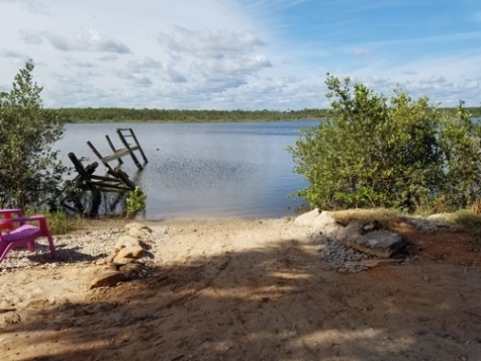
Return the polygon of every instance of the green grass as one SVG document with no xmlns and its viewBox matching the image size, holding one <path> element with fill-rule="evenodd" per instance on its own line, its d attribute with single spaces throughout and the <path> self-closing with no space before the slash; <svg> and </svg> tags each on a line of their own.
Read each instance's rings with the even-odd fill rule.
<svg viewBox="0 0 481 361">
<path fill-rule="evenodd" d="M 47 223 L 52 234 L 57 235 L 65 234 L 72 231 L 76 230 L 80 225 L 81 220 L 80 219 L 67 216 L 66 214 L 59 211 L 55 212 L 29 210 L 25 210 L 25 216 L 38 215 L 43 215 L 47 218 Z"/>
<path fill-rule="evenodd" d="M 377 208 L 373 209 L 351 209 L 347 210 L 335 211 L 331 212 L 333 216 L 339 224 L 345 225 L 349 224 L 353 220 L 358 220 L 364 223 L 378 222 L 382 227 L 387 229 L 392 225 L 398 221 L 398 213 L 384 208 Z"/>
<path fill-rule="evenodd" d="M 353 220 L 358 220 L 364 223 L 378 222 L 383 228 L 388 229 L 400 221 L 401 213 L 395 211 L 382 208 L 378 208 L 376 209 L 355 209 L 335 211 L 330 212 L 336 220 L 336 221 L 345 226 L 346 225 Z M 439 214 L 433 222 L 440 222 L 450 223 L 458 226 L 457 229 L 481 240 L 481 215 L 471 210 L 460 210 L 453 213 L 445 213 Z M 426 215 L 417 215 L 426 218 Z"/>
<path fill-rule="evenodd" d="M 440 215 L 439 219 L 443 221 L 448 223 L 452 223 L 457 225 L 465 232 L 469 234 L 477 237 L 481 237 L 481 214 L 478 214 L 470 210 L 460 210 L 453 213 L 445 213 Z"/>
</svg>

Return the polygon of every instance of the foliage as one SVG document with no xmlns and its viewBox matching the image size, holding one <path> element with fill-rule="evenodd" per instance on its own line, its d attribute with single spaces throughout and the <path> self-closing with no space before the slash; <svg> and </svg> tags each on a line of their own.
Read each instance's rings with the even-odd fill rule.
<svg viewBox="0 0 481 361">
<path fill-rule="evenodd" d="M 69 122 L 220 122 L 233 121 L 267 121 L 290 120 L 320 119 L 325 117 L 326 111 L 322 109 L 312 109 L 281 111 L 260 110 L 256 111 L 232 110 L 186 110 L 164 109 L 140 109 L 118 108 L 64 108 L 52 110 L 56 115 Z"/>
<path fill-rule="evenodd" d="M 481 127 L 479 123 L 472 120 L 472 115 L 463 108 L 464 103 L 460 102 L 454 117 L 447 117 L 443 120 L 439 136 L 443 157 L 443 166 L 447 171 L 439 187 L 440 194 L 442 194 L 447 204 L 452 205 L 454 209 L 459 209 L 468 207 L 472 207 L 479 203 L 481 192 L 481 161 L 480 157 L 481 145 Z"/>
<path fill-rule="evenodd" d="M 375 223 L 379 224 L 383 229 L 388 229 L 395 224 L 399 222 L 399 214 L 391 210 L 383 208 L 375 208 L 373 209 L 351 209 L 335 211 L 332 212 L 332 215 L 337 222 L 345 226 L 347 226 L 351 221 L 356 220 L 360 221 L 364 224 Z"/>
<path fill-rule="evenodd" d="M 52 150 L 52 146 L 61 136 L 63 132 L 63 125 L 53 113 L 43 109 L 40 94 L 42 90 L 32 79 L 32 73 L 34 66 L 30 61 L 25 66 L 15 77 L 12 90 L 8 92 L 0 92 L 0 202 L 0 207 L 22 207 L 29 206 L 38 208 L 52 199 L 60 182 L 64 168 L 58 158 L 58 152 Z"/>
<path fill-rule="evenodd" d="M 427 97 L 414 100 L 398 88 L 390 98 L 375 93 L 362 84 L 351 85 L 349 77 L 342 82 L 338 78 L 328 75 L 326 82 L 329 92 L 326 96 L 332 101 L 328 120 L 320 123 L 317 128 L 312 127 L 303 130 L 295 146 L 289 149 L 296 164 L 295 172 L 305 176 L 310 183 L 309 188 L 297 192 L 312 205 L 326 209 L 365 208 L 385 207 L 411 212 L 436 206 L 444 210 L 468 206 L 477 200 L 481 184 L 481 162 L 474 156 L 481 151 L 481 129 L 479 124 L 473 121 L 461 103 L 454 117 L 430 105 Z"/>
<path fill-rule="evenodd" d="M 68 217 L 65 213 L 58 211 L 50 211 L 46 209 L 35 210 L 26 208 L 24 213 L 28 216 L 39 214 L 45 215 L 50 230 L 52 234 L 57 235 L 65 234 L 76 229 L 78 226 L 80 221 L 79 218 Z"/>
<path fill-rule="evenodd" d="M 141 191 L 139 187 L 135 187 L 135 189 L 134 190 L 130 192 L 129 196 L 127 198 L 126 204 L 127 217 L 134 217 L 140 212 L 145 210 L 146 208 L 146 195 Z"/>
<path fill-rule="evenodd" d="M 64 213 L 59 211 L 53 212 L 44 212 L 48 222 L 49 228 L 53 234 L 58 235 L 67 233 L 76 229 L 78 225 L 79 219 L 70 217 Z"/>
<path fill-rule="evenodd" d="M 463 210 L 457 212 L 452 215 L 451 219 L 448 218 L 447 220 L 455 223 L 460 226 L 462 230 L 471 235 L 476 237 L 476 240 L 479 241 L 481 240 L 481 215 L 474 213 L 470 211 Z"/>
</svg>

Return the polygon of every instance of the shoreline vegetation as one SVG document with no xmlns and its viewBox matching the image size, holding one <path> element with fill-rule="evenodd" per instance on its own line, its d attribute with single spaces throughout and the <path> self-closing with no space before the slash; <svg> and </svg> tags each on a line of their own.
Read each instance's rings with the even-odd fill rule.
<svg viewBox="0 0 481 361">
<path fill-rule="evenodd" d="M 68 108 L 46 109 L 67 123 L 90 123 L 131 122 L 135 123 L 148 122 L 183 122 L 187 123 L 192 122 L 253 122 L 276 121 L 295 121 L 324 119 L 329 117 L 329 109 L 310 109 L 279 111 L 271 110 L 192 110 L 170 109 L 150 109 L 146 108 L 142 109 L 128 108 L 92 108 Z M 478 108 L 465 108 L 473 114 L 477 114 L 479 110 Z M 439 108 L 453 114 L 457 108 Z"/>
<path fill-rule="evenodd" d="M 232 122 L 281 121 L 285 121 L 322 119 L 327 117 L 327 109 L 311 109 L 280 111 L 262 110 L 256 111 L 234 110 L 191 110 L 169 109 L 158 109 L 110 108 L 60 108 L 58 109 L 50 109 L 47 111 L 52 112 L 62 120 L 68 123 L 95 123 L 124 122 Z"/>
</svg>

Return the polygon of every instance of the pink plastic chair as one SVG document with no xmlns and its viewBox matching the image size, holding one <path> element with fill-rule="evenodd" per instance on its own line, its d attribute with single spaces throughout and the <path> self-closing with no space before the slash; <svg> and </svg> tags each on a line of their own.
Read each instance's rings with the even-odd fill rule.
<svg viewBox="0 0 481 361">
<path fill-rule="evenodd" d="M 48 227 L 45 216 L 41 215 L 37 215 L 28 217 L 24 217 L 23 212 L 19 209 L 2 209 L 0 213 L 0 263 L 4 259 L 7 253 L 12 249 L 26 245 L 31 252 L 35 251 L 35 240 L 42 237 L 47 237 L 52 258 L 52 259 L 56 259 L 56 252 L 51 233 Z M 38 226 L 33 225 L 26 222 L 34 222 L 38 224 Z"/>
</svg>

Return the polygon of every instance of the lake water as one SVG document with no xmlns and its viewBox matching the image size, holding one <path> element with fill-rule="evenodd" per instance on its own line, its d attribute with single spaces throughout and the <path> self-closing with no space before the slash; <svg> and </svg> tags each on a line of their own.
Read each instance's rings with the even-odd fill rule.
<svg viewBox="0 0 481 361">
<path fill-rule="evenodd" d="M 84 165 L 98 160 L 85 142 L 91 141 L 103 156 L 111 154 L 105 135 L 110 137 L 117 148 L 123 148 L 116 132 L 116 128 L 133 128 L 149 162 L 140 173 L 129 156 L 124 157 L 122 168 L 147 195 L 146 218 L 152 220 L 179 218 L 188 219 L 276 217 L 295 215 L 295 208 L 303 204 L 302 200 L 287 197 L 289 193 L 294 195 L 297 190 L 308 186 L 303 178 L 293 172 L 294 165 L 291 155 L 286 151 L 286 147 L 295 143 L 300 128 L 318 125 L 317 121 L 294 122 L 224 123 L 140 123 L 67 124 L 64 138 L 57 143 L 66 165 L 72 165 L 67 156 L 68 152 L 74 152 L 78 158 L 85 157 Z M 95 174 L 101 175 L 98 171 L 104 167 L 99 167 Z M 117 166 L 116 160 L 110 165 Z"/>
</svg>

